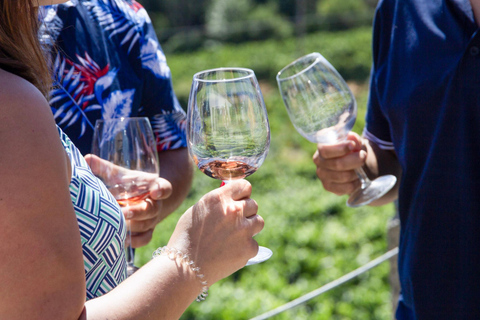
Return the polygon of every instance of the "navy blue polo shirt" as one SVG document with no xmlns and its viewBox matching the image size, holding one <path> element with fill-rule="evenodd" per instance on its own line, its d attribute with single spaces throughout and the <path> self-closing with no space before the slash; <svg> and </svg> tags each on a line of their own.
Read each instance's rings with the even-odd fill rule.
<svg viewBox="0 0 480 320">
<path fill-rule="evenodd" d="M 469 0 L 380 0 L 374 22 L 373 65 L 365 135 L 385 149 L 394 149 L 403 170 L 399 195 L 399 208 L 401 224 L 399 268 L 402 296 L 397 313 L 397 319 L 480 319 L 480 35 Z"/>
</svg>

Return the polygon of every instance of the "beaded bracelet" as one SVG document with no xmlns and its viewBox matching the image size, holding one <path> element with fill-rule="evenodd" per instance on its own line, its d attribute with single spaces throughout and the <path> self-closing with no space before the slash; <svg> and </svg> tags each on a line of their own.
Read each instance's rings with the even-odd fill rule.
<svg viewBox="0 0 480 320">
<path fill-rule="evenodd" d="M 200 268 L 196 266 L 193 260 L 190 260 L 188 255 L 181 252 L 181 251 L 174 248 L 170 248 L 166 246 L 159 248 L 153 252 L 152 259 L 162 255 L 166 255 L 170 259 L 174 261 L 178 258 L 188 266 L 194 272 L 196 276 L 200 281 L 202 285 L 202 289 L 201 293 L 197 296 L 196 301 L 199 302 L 205 300 L 208 295 L 208 285 L 206 280 L 204 280 L 205 276 L 200 273 Z"/>
</svg>

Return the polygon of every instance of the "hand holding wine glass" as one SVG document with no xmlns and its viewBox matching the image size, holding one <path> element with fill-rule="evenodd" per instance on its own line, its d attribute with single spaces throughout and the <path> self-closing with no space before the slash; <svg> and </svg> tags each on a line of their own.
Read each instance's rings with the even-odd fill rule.
<svg viewBox="0 0 480 320">
<path fill-rule="evenodd" d="M 137 248 L 147 245 L 151 241 L 154 230 L 160 221 L 162 221 L 166 216 L 163 209 L 163 201 L 171 196 L 173 190 L 172 185 L 169 181 L 153 174 L 132 170 L 128 173 L 123 174 L 131 177 L 138 181 L 147 180 L 150 186 L 149 195 L 145 199 L 135 202 L 130 202 L 128 208 L 122 205 L 122 210 L 124 215 L 129 221 L 131 232 L 131 241 L 132 247 Z M 92 154 L 86 154 L 85 159 L 91 168 L 93 173 L 103 181 L 111 186 L 117 184 L 121 181 L 108 181 L 109 178 L 118 179 L 119 175 L 115 174 L 107 174 L 113 170 L 127 170 L 99 157 Z M 113 194 L 119 190 L 110 189 Z M 115 193 L 114 197 L 119 197 Z"/>
<path fill-rule="evenodd" d="M 221 180 L 226 183 L 232 180 L 243 179 L 254 173 L 262 164 L 267 155 L 270 142 L 270 129 L 265 104 L 255 75 L 252 70 L 243 68 L 219 68 L 200 72 L 194 75 L 189 99 L 187 116 L 188 122 L 187 138 L 189 152 L 198 168 L 205 174 L 210 177 Z M 270 258 L 272 253 L 268 248 L 260 247 L 258 256 L 250 261 L 247 265 L 261 262 Z"/>
<path fill-rule="evenodd" d="M 348 134 L 355 123 L 357 110 L 355 98 L 345 81 L 330 63 L 319 53 L 312 53 L 296 60 L 281 70 L 277 76 L 277 82 L 291 121 L 298 132 L 311 142 L 322 144 L 337 144 L 346 140 Z M 363 169 L 360 167 L 354 170 L 361 182 L 361 187 L 352 193 L 347 201 L 347 206 L 356 207 L 368 204 L 386 194 L 396 184 L 396 177 L 392 175 L 384 175 L 373 180 L 369 179 Z"/>
<path fill-rule="evenodd" d="M 117 118 L 119 119 L 98 120 L 96 124 L 92 146 L 92 154 L 105 161 L 89 161 L 93 164 L 101 165 L 101 168 L 92 166 L 92 170 L 104 182 L 119 204 L 128 212 L 130 207 L 137 205 L 148 198 L 153 188 L 158 188 L 159 168 L 157 151 L 152 129 L 148 118 Z M 129 222 L 127 220 L 126 258 L 127 262 L 127 271 L 130 275 L 138 268 L 134 266 L 134 251 L 131 245 Z M 107 160 L 111 165 L 104 164 Z"/>
</svg>

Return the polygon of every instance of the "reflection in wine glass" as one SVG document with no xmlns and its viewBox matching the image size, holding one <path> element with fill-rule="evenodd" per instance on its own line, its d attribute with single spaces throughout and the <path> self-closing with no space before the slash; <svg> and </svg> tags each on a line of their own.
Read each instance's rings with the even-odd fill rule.
<svg viewBox="0 0 480 320">
<path fill-rule="evenodd" d="M 148 118 L 139 117 L 137 118 L 120 118 L 105 120 L 97 120 L 95 127 L 91 153 L 108 162 L 99 162 L 98 168 L 92 168 L 93 172 L 104 182 L 117 201 L 120 206 L 128 208 L 141 202 L 149 196 L 151 187 L 155 184 L 159 175 L 159 163 L 153 131 Z M 127 221 L 127 237 L 125 245 L 127 264 L 127 272 L 129 276 L 138 269 L 134 264 L 134 251 L 131 245 L 131 235 L 129 225 Z"/>
<path fill-rule="evenodd" d="M 221 180 L 225 183 L 232 180 L 245 178 L 252 174 L 260 167 L 267 155 L 270 143 L 270 129 L 265 104 L 257 80 L 253 71 L 249 69 L 239 68 L 219 68 L 200 72 L 194 75 L 189 100 L 187 117 L 188 121 L 187 138 L 189 152 L 198 168 L 205 174 L 210 177 Z M 267 260 L 272 254 L 271 250 L 260 246 L 257 256 L 250 260 L 247 265 L 261 262 Z"/>
<path fill-rule="evenodd" d="M 281 70 L 277 75 L 277 82 L 288 113 L 292 123 L 298 132 L 312 143 L 334 144 L 346 139 L 348 132 L 352 129 L 356 119 L 357 109 L 355 98 L 345 81 L 329 62 L 320 53 L 312 53 L 296 60 Z M 361 182 L 361 187 L 351 194 L 347 202 L 347 206 L 354 207 L 365 205 L 381 197 L 391 189 L 396 184 L 396 177 L 392 175 L 385 175 L 373 180 L 369 180 L 363 169 L 359 168 L 356 172 Z"/>
</svg>

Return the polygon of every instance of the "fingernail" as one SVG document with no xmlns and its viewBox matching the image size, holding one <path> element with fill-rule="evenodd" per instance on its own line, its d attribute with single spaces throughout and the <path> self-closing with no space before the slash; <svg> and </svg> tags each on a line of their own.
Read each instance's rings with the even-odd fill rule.
<svg viewBox="0 0 480 320">
<path fill-rule="evenodd" d="M 157 187 L 159 188 L 155 188 L 151 193 L 151 197 L 154 199 L 160 199 L 162 196 L 162 192 L 163 194 L 160 183 L 158 181 L 157 183 Z"/>
<path fill-rule="evenodd" d="M 131 211 L 127 211 L 125 214 L 125 218 L 128 219 L 134 218 L 133 217 L 133 212 Z"/>
<path fill-rule="evenodd" d="M 153 193 L 153 197 L 152 198 L 156 200 L 161 199 L 163 194 L 163 193 L 159 188 L 157 191 L 156 189 Z"/>
</svg>

